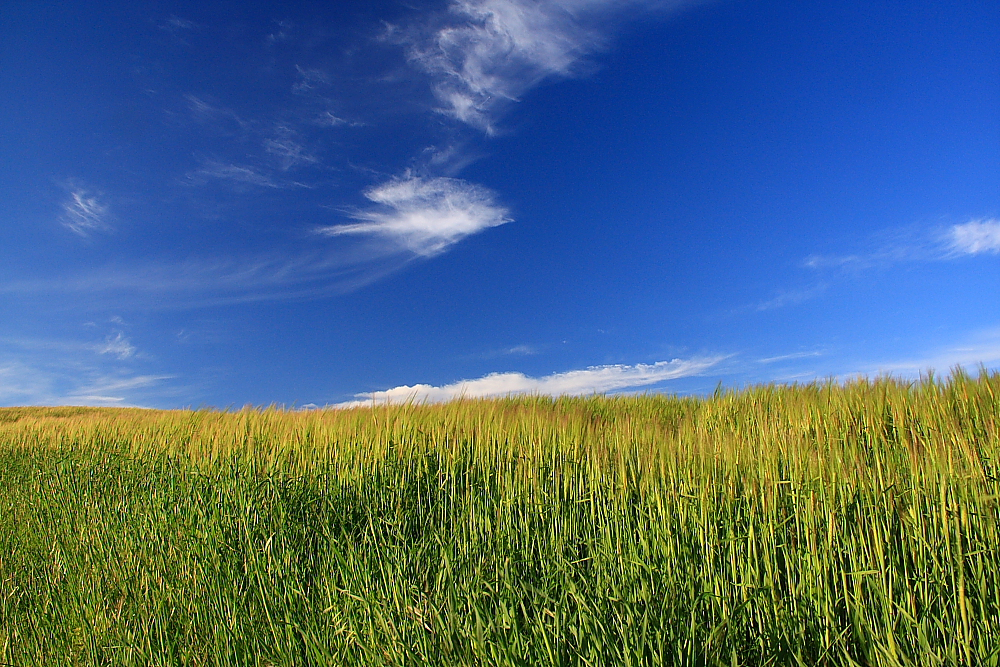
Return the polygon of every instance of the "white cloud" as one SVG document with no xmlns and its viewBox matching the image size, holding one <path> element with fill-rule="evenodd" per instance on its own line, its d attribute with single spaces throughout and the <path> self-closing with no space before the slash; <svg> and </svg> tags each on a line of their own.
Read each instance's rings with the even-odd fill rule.
<svg viewBox="0 0 1000 667">
<path fill-rule="evenodd" d="M 781 291 L 774 297 L 768 300 L 757 303 L 753 307 L 754 311 L 761 312 L 777 309 L 782 307 L 798 305 L 810 300 L 818 296 L 826 289 L 826 285 L 817 285 L 812 287 L 798 290 Z"/>
<path fill-rule="evenodd" d="M 947 235 L 950 248 L 954 253 L 975 255 L 982 253 L 990 253 L 995 254 L 1000 253 L 1000 220 L 994 219 L 987 220 L 973 220 L 969 222 L 952 226 Z"/>
<path fill-rule="evenodd" d="M 170 17 L 159 24 L 159 27 L 170 32 L 185 31 L 193 30 L 199 28 L 200 26 L 192 21 L 172 15 Z"/>
<path fill-rule="evenodd" d="M 819 357 L 823 355 L 823 352 L 817 351 L 813 351 L 809 352 L 800 352 L 781 355 L 758 359 L 756 363 L 765 364 L 769 364 L 782 361 L 786 361 L 814 357 Z"/>
<path fill-rule="evenodd" d="M 325 127 L 337 127 L 343 125 L 348 124 L 347 120 L 337 116 L 330 111 L 323 111 L 315 120 L 315 124 Z"/>
<path fill-rule="evenodd" d="M 292 22 L 283 20 L 275 22 L 279 28 L 277 32 L 269 34 L 266 38 L 265 42 L 272 44 L 286 41 L 290 38 L 290 34 L 295 27 Z"/>
<path fill-rule="evenodd" d="M 678 359 L 650 364 L 598 366 L 535 378 L 517 372 L 491 374 L 475 380 L 464 380 L 440 387 L 424 384 L 396 387 L 389 390 L 358 394 L 355 400 L 337 404 L 331 407 L 346 408 L 369 406 L 373 404 L 416 402 L 442 402 L 463 397 L 476 398 L 523 394 L 568 395 L 598 394 L 631 388 L 647 386 L 673 379 L 697 375 L 721 361 L 723 357 L 713 357 L 684 360 Z"/>
<path fill-rule="evenodd" d="M 336 115 L 331 111 L 327 110 L 314 117 L 310 122 L 313 125 L 326 128 L 331 128 L 345 126 L 354 128 L 366 126 L 366 123 L 355 120 L 349 120 Z"/>
<path fill-rule="evenodd" d="M 29 299 L 56 296 L 98 304 L 116 303 L 116 307 L 168 309 L 301 298 L 316 298 L 327 295 L 348 293 L 391 275 L 417 259 L 385 244 L 363 243 L 355 247 L 315 249 L 314 244 L 295 253 L 279 252 L 243 257 L 192 257 L 184 261 L 170 262 L 148 260 L 141 263 L 110 264 L 75 276 L 0 282 L 0 295 L 15 295 Z"/>
<path fill-rule="evenodd" d="M 203 168 L 189 174 L 188 181 L 197 184 L 204 184 L 210 179 L 227 180 L 233 182 L 271 188 L 281 188 L 285 186 L 253 167 L 213 162 L 208 162 Z"/>
<path fill-rule="evenodd" d="M 136 349 L 129 340 L 123 333 L 119 332 L 114 336 L 109 335 L 103 344 L 96 347 L 96 351 L 100 354 L 109 354 L 115 356 L 120 360 L 127 359 L 135 354 Z"/>
<path fill-rule="evenodd" d="M 298 76 L 298 81 L 293 85 L 292 90 L 294 93 L 301 94 L 308 93 L 316 87 L 329 84 L 329 77 L 323 70 L 311 68 L 306 68 L 296 65 L 296 69 Z"/>
<path fill-rule="evenodd" d="M 289 139 L 266 139 L 264 142 L 264 147 L 267 152 L 276 158 L 282 171 L 286 171 L 292 168 L 308 164 L 314 164 L 318 162 L 317 158 L 307 152 L 303 146 Z"/>
<path fill-rule="evenodd" d="M 603 46 L 605 39 L 595 26 L 611 14 L 632 8 L 677 7 L 683 2 L 639 0 L 452 0 L 448 10 L 452 21 L 428 35 L 411 41 L 409 53 L 410 60 L 435 78 L 434 92 L 442 106 L 441 111 L 463 122 L 492 133 L 492 113 L 499 102 L 514 100 L 546 78 L 572 76 L 582 58 Z"/>
<path fill-rule="evenodd" d="M 177 389 L 166 382 L 175 376 L 164 374 L 139 374 L 131 363 L 138 359 L 134 349 L 122 335 L 108 338 L 104 346 L 68 340 L 0 339 L 0 405 L 139 405 L 151 399 L 177 395 Z M 112 355 L 115 359 L 105 359 L 103 355 Z"/>
<path fill-rule="evenodd" d="M 442 111 L 465 123 L 490 131 L 490 111 L 500 100 L 513 100 L 546 77 L 556 75 L 567 76 L 578 59 L 595 47 L 599 40 L 578 25 L 563 3 L 520 0 L 455 0 L 450 7 L 451 14 L 460 20 L 459 24 L 442 27 L 425 43 L 412 45 L 410 58 L 423 69 L 436 77 L 434 93 L 444 106 Z"/>
<path fill-rule="evenodd" d="M 121 377 L 106 376 L 67 394 L 65 398 L 68 404 L 105 405 L 121 405 L 129 401 L 127 394 L 139 389 L 147 389 L 174 377 L 169 375 L 142 375 L 144 376 Z"/>
<path fill-rule="evenodd" d="M 868 265 L 871 259 L 862 257 L 858 255 L 836 256 L 826 256 L 813 254 L 807 257 L 803 262 L 804 267 L 812 269 L 835 268 L 840 267 Z"/>
<path fill-rule="evenodd" d="M 831 255 L 811 255 L 804 260 L 803 266 L 814 270 L 833 269 L 853 270 L 857 271 L 878 268 L 886 268 L 899 263 L 939 260 L 945 258 L 942 250 L 926 237 L 913 242 L 887 243 L 868 252 L 837 256 Z"/>
<path fill-rule="evenodd" d="M 995 254 L 1000 253 L 1000 219 L 975 219 L 961 224 L 955 224 L 945 229 L 907 228 L 884 231 L 869 239 L 870 250 L 854 254 L 837 256 L 829 255 L 811 255 L 802 263 L 805 267 L 813 269 L 841 268 L 857 270 L 888 267 L 895 264 L 911 262 L 952 260 L 962 256 L 990 253 Z"/>
<path fill-rule="evenodd" d="M 85 238 L 94 232 L 110 230 L 110 214 L 108 205 L 102 202 L 99 195 L 89 193 L 85 188 L 73 187 L 68 200 L 63 203 L 63 215 L 61 219 L 62 223 L 73 232 Z"/>
<path fill-rule="evenodd" d="M 321 228 L 319 232 L 330 236 L 349 235 L 374 235 L 387 238 L 420 255 L 432 256 L 470 235 L 511 221 L 506 209 L 495 203 L 493 193 L 488 189 L 453 178 L 427 178 L 408 175 L 374 187 L 365 192 L 365 196 L 378 206 L 373 209 L 354 213 L 352 217 L 360 222 Z"/>
<path fill-rule="evenodd" d="M 237 128 L 243 131 L 250 130 L 254 124 L 244 119 L 232 110 L 222 106 L 215 105 L 193 94 L 187 94 L 183 96 L 187 103 L 188 109 L 193 119 L 201 123 L 211 123 L 228 125 L 230 129 Z"/>
</svg>

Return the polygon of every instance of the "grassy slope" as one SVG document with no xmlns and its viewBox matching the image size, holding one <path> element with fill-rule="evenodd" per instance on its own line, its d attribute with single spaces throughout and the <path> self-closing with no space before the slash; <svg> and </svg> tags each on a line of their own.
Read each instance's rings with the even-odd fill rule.
<svg viewBox="0 0 1000 667">
<path fill-rule="evenodd" d="M 0 409 L 0 662 L 15 665 L 600 664 L 1000 664 L 1000 374 L 908 384 L 889 381 L 748 389 L 703 400 L 663 397 L 519 399 L 303 413 L 249 410 L 234 413 L 70 408 Z"/>
</svg>

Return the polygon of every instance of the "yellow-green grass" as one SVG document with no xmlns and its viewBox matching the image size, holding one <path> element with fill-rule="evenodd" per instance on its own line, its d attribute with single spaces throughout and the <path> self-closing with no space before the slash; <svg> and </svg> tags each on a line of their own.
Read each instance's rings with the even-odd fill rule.
<svg viewBox="0 0 1000 667">
<path fill-rule="evenodd" d="M 238 412 L 71 408 L 0 408 L 0 663 L 15 665 L 378 665 L 436 664 L 585 665 L 1000 665 L 1000 374 L 982 371 L 911 383 L 887 379 L 722 391 L 706 399 L 659 396 L 564 398 L 531 397 L 309 412 L 247 409 Z"/>
</svg>

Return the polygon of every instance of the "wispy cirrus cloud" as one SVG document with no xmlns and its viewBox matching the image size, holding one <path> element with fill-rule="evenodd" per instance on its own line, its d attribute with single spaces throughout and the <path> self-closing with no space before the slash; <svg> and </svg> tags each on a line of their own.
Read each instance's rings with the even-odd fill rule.
<svg viewBox="0 0 1000 667">
<path fill-rule="evenodd" d="M 452 0 L 442 24 L 430 30 L 411 32 L 396 37 L 408 45 L 408 56 L 413 63 L 433 78 L 433 91 L 441 106 L 438 111 L 492 134 L 495 113 L 500 105 L 515 100 L 547 78 L 573 76 L 586 56 L 604 47 L 607 39 L 599 27 L 610 15 L 639 10 L 674 8 L 691 3 L 635 0 Z"/>
<path fill-rule="evenodd" d="M 523 394 L 570 395 L 598 394 L 654 385 L 669 380 L 698 375 L 720 362 L 723 356 L 691 359 L 677 359 L 650 364 L 598 366 L 535 378 L 517 372 L 495 373 L 473 380 L 465 380 L 442 386 L 422 384 L 396 387 L 388 390 L 357 394 L 355 400 L 340 403 L 330 407 L 345 408 L 362 407 L 377 404 L 415 402 L 443 402 L 459 398 L 480 398 Z"/>
<path fill-rule="evenodd" d="M 351 121 L 336 115 L 332 111 L 326 110 L 311 119 L 311 124 L 321 127 L 329 128 L 345 126 L 352 127 L 363 127 L 365 123 L 357 121 Z"/>
<path fill-rule="evenodd" d="M 858 272 L 875 269 L 885 269 L 898 264 L 955 260 L 965 257 L 1000 253 L 1000 219 L 986 218 L 931 229 L 913 227 L 884 231 L 870 238 L 866 250 L 844 255 L 810 255 L 803 261 L 802 266 L 815 271 L 828 271 Z M 800 304 L 820 296 L 830 285 L 824 282 L 806 288 L 778 291 L 772 298 L 738 308 L 735 312 L 756 311 L 761 312 Z"/>
<path fill-rule="evenodd" d="M 535 355 L 539 353 L 537 348 L 534 346 L 522 344 L 497 351 L 500 355 L 515 355 L 520 356 Z"/>
<path fill-rule="evenodd" d="M 202 97 L 192 94 L 185 94 L 184 98 L 188 113 L 193 120 L 201 124 L 207 124 L 215 127 L 217 131 L 225 130 L 228 134 L 235 131 L 244 132 L 253 128 L 254 123 L 244 118 L 231 109 L 221 105 L 208 101 Z"/>
<path fill-rule="evenodd" d="M 908 229 L 885 233 L 871 241 L 871 249 L 846 255 L 811 255 L 802 263 L 806 268 L 817 269 L 839 268 L 857 270 L 884 267 L 906 262 L 954 260 L 963 256 L 1000 253 L 1000 220 L 992 219 L 973 219 L 965 223 L 954 224 L 944 228 L 918 230 Z"/>
<path fill-rule="evenodd" d="M 783 290 L 779 292 L 771 298 L 752 305 L 750 309 L 758 312 L 762 312 L 790 306 L 799 305 L 815 298 L 824 292 L 827 286 L 824 284 L 799 289 L 789 290 Z M 741 310 L 747 310 L 746 307 Z"/>
<path fill-rule="evenodd" d="M 236 184 L 247 185 L 269 188 L 284 188 L 289 186 L 276 180 L 262 170 L 249 165 L 229 164 L 221 162 L 208 161 L 199 169 L 187 174 L 187 182 L 193 185 L 203 185 L 212 180 L 228 181 Z"/>
<path fill-rule="evenodd" d="M 87 237 L 96 232 L 106 232 L 111 230 L 111 215 L 109 206 L 103 200 L 102 194 L 89 192 L 86 188 L 71 184 L 68 199 L 63 202 L 62 206 L 63 212 L 60 220 L 62 224 L 73 232 L 83 237 Z"/>
<path fill-rule="evenodd" d="M 319 126 L 353 125 L 329 112 L 316 118 L 313 111 L 296 121 L 285 119 L 277 122 L 244 116 L 224 106 L 206 101 L 201 97 L 189 94 L 184 96 L 189 116 L 200 125 L 208 129 L 215 139 L 221 137 L 228 140 L 234 157 L 239 150 L 237 159 L 219 158 L 214 151 L 212 158 L 201 158 L 201 167 L 186 174 L 186 183 L 190 185 L 204 185 L 212 181 L 227 181 L 234 184 L 274 188 L 303 187 L 303 183 L 288 181 L 286 172 L 320 164 L 320 158 L 303 144 L 302 131 Z"/>
<path fill-rule="evenodd" d="M 267 35 L 265 42 L 269 44 L 273 44 L 286 41 L 291 38 L 291 33 L 295 30 L 295 25 L 290 21 L 284 20 L 274 21 L 278 28 L 276 31 Z"/>
<path fill-rule="evenodd" d="M 488 228 L 511 222 L 507 209 L 497 204 L 492 191 L 459 179 L 441 177 L 426 178 L 409 175 L 372 187 L 363 194 L 377 206 L 370 209 L 353 212 L 350 216 L 359 222 L 319 228 L 318 232 L 329 236 L 370 235 L 385 238 L 421 256 L 437 255 L 464 238 Z"/>
<path fill-rule="evenodd" d="M 305 94 L 321 86 L 329 85 L 330 81 L 329 75 L 321 69 L 315 68 L 306 68 L 296 65 L 295 68 L 298 76 L 296 81 L 292 87 L 292 92 L 298 94 Z"/>
<path fill-rule="evenodd" d="M 158 27 L 165 32 L 170 34 L 173 39 L 178 43 L 186 46 L 190 46 L 187 37 L 205 27 L 192 21 L 175 15 L 172 15 L 158 23 Z"/>
<path fill-rule="evenodd" d="M 101 354 L 107 354 L 115 356 L 120 360 L 128 359 L 136 354 L 136 348 L 126 336 L 121 332 L 117 332 L 116 334 L 107 336 L 104 343 L 96 346 L 96 350 Z"/>
<path fill-rule="evenodd" d="M 310 153 L 300 144 L 288 138 L 269 138 L 264 140 L 263 144 L 265 151 L 276 159 L 282 171 L 287 171 L 296 167 L 319 163 L 318 158 Z"/>
<path fill-rule="evenodd" d="M 77 276 L 0 282 L 0 294 L 22 299 L 27 303 L 41 295 L 51 298 L 60 295 L 77 305 L 93 303 L 113 304 L 122 308 L 136 307 L 162 309 L 293 299 L 308 299 L 350 292 L 394 273 L 416 258 L 399 252 L 398 248 L 375 244 L 360 238 L 356 244 L 340 244 L 334 248 L 317 249 L 314 242 L 296 252 L 237 257 L 193 257 L 184 261 L 148 259 L 140 264 L 121 264 L 109 265 Z"/>
<path fill-rule="evenodd" d="M 0 405 L 140 405 L 164 396 L 172 396 L 176 391 L 168 381 L 174 379 L 174 375 L 148 372 L 148 359 L 144 359 L 123 332 L 110 333 L 101 343 L 79 338 L 0 337 Z M 95 327 L 94 323 L 88 323 L 87 328 Z"/>
<path fill-rule="evenodd" d="M 148 390 L 167 380 L 174 379 L 173 375 L 141 375 L 137 376 L 102 376 L 65 394 L 63 403 L 73 405 L 115 406 L 123 406 L 132 404 L 130 396 L 139 390 Z"/>
<path fill-rule="evenodd" d="M 803 359 L 819 357 L 823 356 L 824 352 L 816 350 L 818 351 L 808 351 L 791 353 L 757 359 L 756 362 L 760 364 L 768 364 Z"/>
<path fill-rule="evenodd" d="M 409 56 L 413 62 L 436 78 L 434 93 L 443 106 L 440 110 L 460 121 L 491 132 L 491 113 L 498 103 L 514 100 L 548 76 L 568 76 L 573 65 L 585 54 L 592 51 L 600 41 L 597 35 L 584 29 L 559 2 L 527 2 L 520 0 L 460 0 L 452 3 L 449 10 L 458 23 L 439 28 L 426 42 L 411 45 Z"/>
<path fill-rule="evenodd" d="M 691 4 L 681 0 L 452 0 L 446 13 L 438 13 L 418 26 L 395 31 L 396 41 L 405 45 L 409 61 L 429 75 L 442 112 L 468 124 L 491 132 L 498 105 L 516 98 L 548 77 L 564 77 L 576 75 L 584 58 L 604 46 L 607 16 Z M 379 239 L 423 257 L 435 256 L 470 235 L 512 221 L 509 213 L 486 188 L 440 174 L 452 175 L 469 161 L 465 151 L 457 150 L 453 141 L 447 150 L 434 152 L 425 164 L 427 176 L 406 175 L 374 186 L 362 193 L 373 205 L 347 213 L 353 220 L 316 230 L 327 237 L 365 237 Z M 306 186 L 300 182 L 290 182 L 286 172 L 299 168 L 324 166 L 311 147 L 323 140 L 305 141 L 306 127 L 358 125 L 330 111 L 311 112 L 302 126 L 290 121 L 275 126 L 249 119 L 217 103 L 191 93 L 185 97 L 189 113 L 200 123 L 213 124 L 238 135 L 243 146 L 252 142 L 262 151 L 235 159 L 213 158 L 187 174 L 186 183 L 197 186 L 219 181 L 240 189 L 255 187 L 276 189 Z M 334 85 L 330 67 L 295 63 L 291 91 L 297 95 L 296 105 L 314 104 L 320 89 Z M 324 107 L 330 102 L 320 95 Z"/>
<path fill-rule="evenodd" d="M 762 372 L 746 365 L 738 368 L 752 382 L 780 382 L 830 380 L 842 381 L 860 377 L 875 377 L 887 375 L 902 378 L 915 378 L 930 371 L 945 375 L 957 366 L 974 373 L 981 365 L 989 369 L 1000 369 L 1000 325 L 959 334 L 953 339 L 926 345 L 909 355 L 889 356 L 874 360 L 866 360 L 844 349 L 821 349 L 788 353 L 754 360 L 754 365 L 768 369 Z"/>
<path fill-rule="evenodd" d="M 407 261 L 438 255 L 466 237 L 513 220 L 492 190 L 452 177 L 473 158 L 463 144 L 448 136 L 440 148 L 412 160 L 426 169 L 421 177 L 408 175 L 375 185 L 362 193 L 372 204 L 347 213 L 350 219 L 317 230 L 329 239 L 324 243 L 290 241 L 283 257 L 218 259 L 206 258 L 170 263 L 147 258 L 141 267 L 120 263 L 81 276 L 0 284 L 0 292 L 171 292 L 179 297 L 163 302 L 276 298 L 343 291 L 392 273 Z M 547 78 L 580 74 L 580 63 L 606 43 L 601 17 L 656 8 L 673 8 L 686 3 L 669 0 L 453 0 L 448 11 L 400 33 L 410 61 L 429 75 L 440 100 L 444 112 L 470 124 L 490 128 L 500 103 L 512 100 Z M 190 134 L 204 134 L 204 148 L 193 152 L 196 161 L 176 180 L 180 185 L 233 190 L 242 196 L 256 188 L 269 189 L 275 201 L 300 188 L 324 189 L 335 166 L 325 162 L 338 159 L 328 129 L 364 125 L 348 118 L 365 117 L 356 110 L 342 117 L 333 100 L 344 77 L 328 60 L 285 61 L 288 91 L 295 94 L 274 104 L 240 105 L 201 91 L 177 95 L 168 114 Z M 81 189 L 72 214 L 65 214 L 67 226 L 83 236 L 104 228 L 111 219 L 106 201 Z M 160 25 L 166 30 L 187 32 L 203 26 L 172 16 Z M 471 114 L 458 118 L 462 95 L 471 100 Z M 274 40 L 286 38 L 294 26 L 282 21 Z M 378 164 L 372 171 L 398 173 L 395 167 Z M 214 191 L 198 197 L 194 205 L 203 207 Z"/>
<path fill-rule="evenodd" d="M 175 15 L 171 15 L 170 17 L 160 22 L 159 27 L 163 30 L 173 33 L 180 31 L 190 31 L 200 28 L 201 26 L 190 20 L 179 17 Z"/>
<path fill-rule="evenodd" d="M 1000 253 L 1000 220 L 994 219 L 972 220 L 963 224 L 954 225 L 950 227 L 946 235 L 946 241 L 953 253 L 960 255 L 975 255 L 987 253 L 994 254 Z"/>
</svg>

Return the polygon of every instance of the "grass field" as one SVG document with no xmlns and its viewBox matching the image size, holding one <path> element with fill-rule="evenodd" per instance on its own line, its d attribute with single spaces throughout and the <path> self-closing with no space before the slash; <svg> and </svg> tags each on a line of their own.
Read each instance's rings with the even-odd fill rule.
<svg viewBox="0 0 1000 667">
<path fill-rule="evenodd" d="M 70 408 L 0 408 L 0 664 L 26 665 L 1000 665 L 1000 373 L 983 372 L 908 383 L 891 380 L 750 388 L 701 399 L 668 397 L 517 398 L 332 411 L 244 410 L 237 412 Z"/>
</svg>

